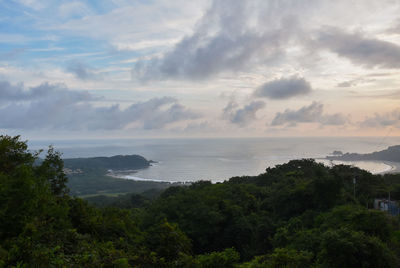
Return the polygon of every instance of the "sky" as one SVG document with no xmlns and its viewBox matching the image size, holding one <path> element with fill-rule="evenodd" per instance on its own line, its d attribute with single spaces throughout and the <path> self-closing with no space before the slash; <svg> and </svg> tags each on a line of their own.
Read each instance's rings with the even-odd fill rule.
<svg viewBox="0 0 400 268">
<path fill-rule="evenodd" d="M 299 136 L 400 136 L 400 0 L 146 0 L 98 0 L 76 1 L 46 0 L 0 0 L 0 134 L 19 135 L 33 139 L 133 138 L 166 137 L 252 137 Z"/>
</svg>

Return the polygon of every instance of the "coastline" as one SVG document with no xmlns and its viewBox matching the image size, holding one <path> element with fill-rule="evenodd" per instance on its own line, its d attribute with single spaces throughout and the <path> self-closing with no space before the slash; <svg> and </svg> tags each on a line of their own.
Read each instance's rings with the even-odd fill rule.
<svg viewBox="0 0 400 268">
<path fill-rule="evenodd" d="M 391 167 L 391 169 L 389 170 L 378 173 L 379 174 L 395 174 L 400 173 L 400 162 L 383 161 L 383 163 Z"/>
<path fill-rule="evenodd" d="M 105 175 L 107 176 L 115 178 L 122 179 L 130 180 L 140 182 L 152 182 L 159 183 L 178 184 L 189 184 L 193 182 L 187 181 L 182 182 L 180 181 L 172 181 L 153 179 L 147 179 L 134 176 L 133 175 L 139 171 L 135 170 L 130 170 L 128 171 L 121 171 L 113 172 L 115 171 L 110 171 Z"/>
<path fill-rule="evenodd" d="M 379 160 L 332 160 L 325 158 L 320 158 L 315 160 L 319 161 L 319 162 L 329 166 L 341 164 L 349 165 L 357 167 L 368 171 L 375 175 L 394 174 L 400 173 L 400 162 L 396 162 Z M 367 168 L 365 167 L 365 163 L 378 165 L 382 165 L 387 166 L 382 168 L 381 167 L 377 170 L 373 170 L 377 168 L 375 167 Z"/>
</svg>

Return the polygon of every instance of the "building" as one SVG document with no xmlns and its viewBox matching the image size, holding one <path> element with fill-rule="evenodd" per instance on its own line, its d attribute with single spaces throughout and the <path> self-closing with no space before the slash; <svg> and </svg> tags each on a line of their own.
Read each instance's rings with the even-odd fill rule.
<svg viewBox="0 0 400 268">
<path fill-rule="evenodd" d="M 375 199 L 374 202 L 374 209 L 385 211 L 391 215 L 396 216 L 396 215 L 400 215 L 400 209 L 396 201 L 389 200 L 385 199 Z"/>
</svg>

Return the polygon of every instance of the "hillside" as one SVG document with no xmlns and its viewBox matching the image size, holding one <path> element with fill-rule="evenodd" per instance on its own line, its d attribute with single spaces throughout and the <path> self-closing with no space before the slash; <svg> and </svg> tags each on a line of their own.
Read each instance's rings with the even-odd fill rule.
<svg viewBox="0 0 400 268">
<path fill-rule="evenodd" d="M 123 171 L 135 172 L 135 170 L 151 167 L 150 166 L 152 162 L 139 155 L 116 155 L 118 156 L 106 157 L 76 158 L 64 159 L 64 171 L 68 177 L 68 185 L 71 195 L 81 196 L 106 195 L 114 195 L 128 193 L 141 193 L 152 189 L 161 190 L 168 188 L 171 184 L 167 182 L 137 181 L 112 177 L 108 175 L 109 170 L 113 170 L 114 172 Z"/>
<path fill-rule="evenodd" d="M 118 155 L 110 157 L 103 157 L 81 158 L 76 158 L 64 159 L 64 167 L 74 170 L 79 169 L 86 170 L 90 170 L 94 169 L 99 170 L 99 169 L 106 170 L 112 169 L 113 170 L 132 170 L 145 168 L 149 167 L 152 161 L 149 161 L 143 157 L 139 155 Z"/>
<path fill-rule="evenodd" d="M 342 155 L 338 156 L 337 155 L 333 156 L 328 156 L 327 159 L 334 160 L 350 161 L 371 160 L 389 161 L 394 162 L 400 162 L 400 145 L 394 145 L 396 146 L 391 146 L 384 150 L 367 154 L 350 153 L 346 153 Z"/>
</svg>

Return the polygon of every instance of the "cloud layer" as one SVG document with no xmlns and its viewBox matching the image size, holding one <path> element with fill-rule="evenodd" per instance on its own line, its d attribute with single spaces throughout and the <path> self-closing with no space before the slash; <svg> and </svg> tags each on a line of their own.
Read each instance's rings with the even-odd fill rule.
<svg viewBox="0 0 400 268">
<path fill-rule="evenodd" d="M 278 8 L 274 5 L 281 6 L 278 2 L 261 4 L 257 1 L 225 0 L 215 0 L 198 24 L 193 34 L 184 38 L 169 51 L 161 56 L 155 57 L 149 60 L 143 60 L 136 63 L 132 70 L 132 76 L 143 80 L 172 78 L 177 79 L 189 79 L 200 80 L 209 78 L 224 72 L 235 72 L 250 69 L 255 62 L 262 63 L 271 62 L 280 58 L 285 54 L 285 46 L 295 34 L 296 21 L 290 13 L 285 16 L 286 10 L 280 14 L 271 12 Z M 267 14 L 262 15 L 264 10 Z M 251 22 L 250 18 L 255 18 Z"/>
<path fill-rule="evenodd" d="M 177 99 L 168 97 L 153 98 L 147 101 L 134 103 L 123 110 L 119 105 L 103 106 L 94 105 L 91 101 L 98 100 L 88 92 L 84 91 L 73 91 L 59 85 L 43 84 L 39 86 L 28 89 L 24 89 L 22 85 L 12 85 L 7 82 L 0 82 L 0 114 L 7 115 L 0 117 L 0 128 L 9 129 L 53 129 L 76 130 L 116 130 L 129 128 L 148 129 L 161 129 L 172 123 L 198 118 L 200 115 L 188 109 L 179 103 Z"/>
<path fill-rule="evenodd" d="M 363 127 L 372 128 L 378 128 L 393 127 L 400 128 L 400 110 L 398 109 L 390 112 L 384 113 L 375 113 L 372 117 L 368 117 L 359 124 Z"/>
<path fill-rule="evenodd" d="M 323 6 L 327 9 L 327 5 L 306 1 L 264 1 L 214 0 L 211 5 L 197 25 L 192 34 L 185 37 L 171 49 L 149 59 L 137 61 L 132 70 L 132 78 L 142 80 L 179 79 L 205 80 L 225 73 L 249 72 L 256 67 L 271 65 L 277 67 L 283 62 L 288 62 L 288 55 L 295 47 L 298 54 L 294 60 L 299 59 L 307 64 L 319 57 L 322 51 L 330 51 L 341 57 L 348 59 L 354 64 L 366 67 L 391 68 L 400 68 L 400 46 L 393 43 L 345 30 L 339 27 L 310 25 L 302 17 L 309 15 L 311 21 L 318 20 L 314 9 Z M 350 4 L 354 9 L 358 2 Z M 338 6 L 343 5 L 344 1 L 339 1 Z"/>
</svg>

